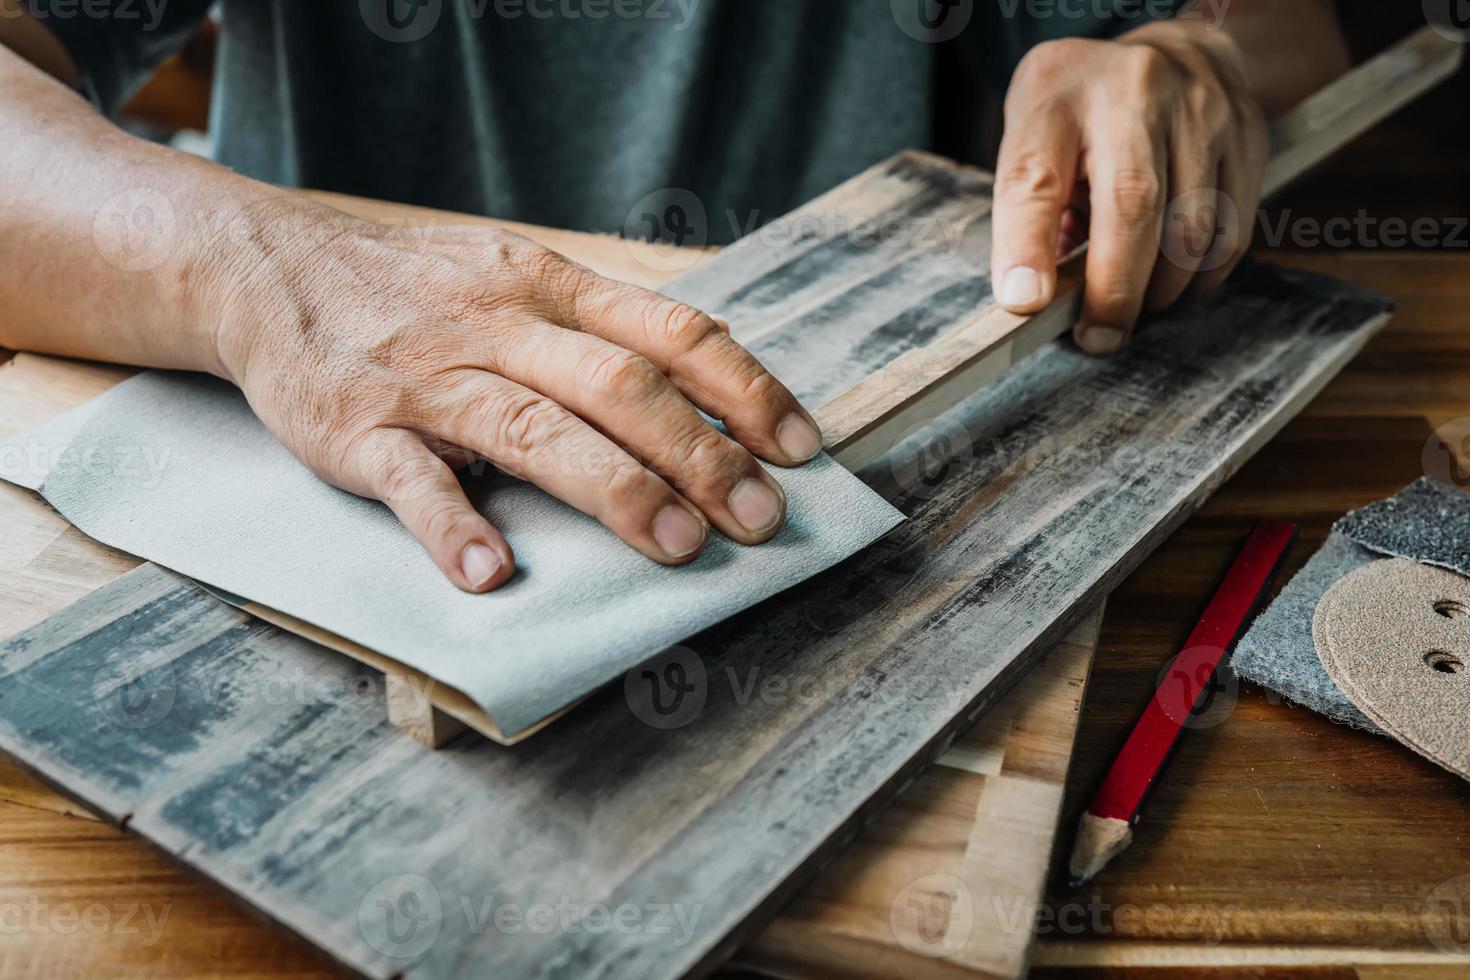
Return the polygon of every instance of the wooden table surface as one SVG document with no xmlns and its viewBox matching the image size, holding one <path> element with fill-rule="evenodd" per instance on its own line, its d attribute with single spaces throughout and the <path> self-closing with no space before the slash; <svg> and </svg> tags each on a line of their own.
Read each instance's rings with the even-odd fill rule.
<svg viewBox="0 0 1470 980">
<path fill-rule="evenodd" d="M 1246 685 L 1229 685 L 1209 726 L 1189 732 L 1148 809 L 1134 845 L 1094 882 L 1076 893 L 1057 884 L 1042 913 L 1034 976 L 1142 975 L 1279 976 L 1327 978 L 1447 977 L 1470 974 L 1470 960 L 1449 961 L 1444 950 L 1470 950 L 1470 905 L 1435 900 L 1464 893 L 1434 889 L 1470 871 L 1470 787 L 1393 742 L 1341 728 Z M 1433 427 L 1444 425 L 1462 451 L 1470 447 L 1470 257 L 1407 253 L 1290 254 L 1267 257 L 1357 280 L 1395 294 L 1401 306 L 1394 322 L 1336 382 L 1125 583 L 1110 601 L 1072 773 L 1068 827 L 1151 691 L 1159 670 L 1192 625 L 1208 591 L 1253 520 L 1264 515 L 1291 518 L 1304 526 L 1289 569 L 1299 568 L 1341 512 L 1392 492 L 1419 475 Z M 7 765 L 0 765 L 0 976 L 133 976 L 312 977 L 337 975 L 313 950 L 255 920 L 221 890 L 195 879 L 140 840 L 76 813 L 76 808 Z M 0 581 L 0 634 L 7 635 L 133 563 L 124 555 L 108 555 L 70 529 L 49 550 L 51 567 Z M 663 273 L 634 257 L 624 275 L 655 282 Z M 55 384 L 86 384 L 86 372 L 110 369 L 67 366 Z M 1462 473 L 1470 475 L 1470 453 L 1461 453 Z M 88 560 L 66 561 L 69 547 Z"/>
</svg>

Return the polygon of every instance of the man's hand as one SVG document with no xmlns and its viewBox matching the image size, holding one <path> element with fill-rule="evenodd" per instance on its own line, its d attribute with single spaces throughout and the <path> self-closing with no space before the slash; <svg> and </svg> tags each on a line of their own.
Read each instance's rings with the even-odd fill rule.
<svg viewBox="0 0 1470 980">
<path fill-rule="evenodd" d="M 266 426 L 317 473 L 340 487 L 387 503 L 456 586 L 478 593 L 508 580 L 515 563 L 505 538 L 467 502 L 450 466 L 481 458 L 594 516 L 634 548 L 661 564 L 685 563 L 700 553 L 711 523 L 734 540 L 751 545 L 772 537 L 784 519 L 784 494 L 747 449 L 778 465 L 797 465 L 817 455 L 822 443 L 814 423 L 795 398 L 710 316 L 654 293 L 608 279 L 513 234 L 477 226 L 403 232 L 311 203 L 279 196 L 255 206 L 236 227 L 201 286 L 222 315 L 216 341 L 221 372 L 239 385 Z M 729 438 L 706 422 L 694 406 L 726 422 Z"/>
<path fill-rule="evenodd" d="M 1267 155 L 1265 116 L 1245 82 L 1244 62 L 1226 35 L 1193 38 L 1169 25 L 1155 34 L 1141 28 L 1118 41 L 1062 40 L 1036 46 L 1019 65 L 1006 100 L 1006 130 L 997 165 L 992 268 L 997 300 L 1014 313 L 1033 313 L 1045 307 L 1055 295 L 1057 259 L 1089 239 L 1083 309 L 1074 335 L 1081 348 L 1098 355 L 1114 352 L 1126 342 L 1141 311 L 1164 308 L 1186 292 L 1209 291 L 1224 281 L 1246 251 Z"/>
</svg>

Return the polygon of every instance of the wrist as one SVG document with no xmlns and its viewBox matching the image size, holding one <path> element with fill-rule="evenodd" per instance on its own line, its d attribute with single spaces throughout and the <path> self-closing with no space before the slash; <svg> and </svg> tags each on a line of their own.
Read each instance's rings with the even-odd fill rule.
<svg viewBox="0 0 1470 980">
<path fill-rule="evenodd" d="M 267 185 L 255 185 L 254 193 L 215 216 L 215 232 L 199 260 L 199 308 L 194 319 L 208 332 L 213 373 L 241 387 L 261 352 L 275 346 L 271 338 L 285 324 L 304 324 L 310 321 L 310 285 L 314 268 L 324 263 L 322 250 L 345 226 L 358 220 L 297 194 Z"/>
<path fill-rule="evenodd" d="M 1222 86 L 1247 94 L 1247 56 L 1238 41 L 1231 33 L 1208 22 L 1187 22 L 1175 19 L 1149 23 L 1126 33 L 1117 38 L 1120 43 L 1150 46 L 1169 57 L 1194 74 L 1206 71 L 1215 76 Z"/>
</svg>

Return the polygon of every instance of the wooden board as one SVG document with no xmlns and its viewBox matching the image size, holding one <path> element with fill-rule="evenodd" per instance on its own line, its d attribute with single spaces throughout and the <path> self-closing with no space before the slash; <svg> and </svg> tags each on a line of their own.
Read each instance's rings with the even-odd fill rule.
<svg viewBox="0 0 1470 980">
<path fill-rule="evenodd" d="M 1334 373 L 1385 318 L 1383 300 L 1334 285 L 1250 268 L 1223 293 L 1152 324 L 1129 353 L 1102 363 L 1063 347 L 1047 348 L 965 405 L 944 477 L 925 483 L 885 469 L 869 474 L 914 519 L 877 547 L 690 642 L 707 679 L 702 712 L 673 732 L 642 723 L 620 690 L 604 692 L 537 739 L 511 750 L 463 740 L 432 754 L 387 726 L 372 695 L 351 692 L 370 673 L 211 603 L 185 583 L 166 588 L 152 568 L 115 583 L 7 648 L 1 691 L 5 747 L 354 968 L 373 975 L 437 976 L 473 969 L 519 975 L 663 976 L 712 967 L 988 706 Z M 941 330 L 948 310 L 986 297 L 985 265 L 967 256 L 868 247 L 842 235 L 739 284 L 712 285 L 708 303 L 736 323 L 787 323 L 750 344 L 797 387 L 846 384 L 926 328 Z M 488 934 L 459 909 L 491 898 L 525 908 L 552 903 L 681 909 L 691 917 L 689 934 L 593 929 L 581 918 L 551 933 Z M 875 217 L 974 211 L 984 179 L 911 158 L 885 176 Z M 163 719 L 120 736 L 106 715 L 116 648 L 98 637 L 141 635 L 152 630 L 142 687 L 173 692 Z M 391 908 L 425 880 L 450 909 L 417 959 L 391 956 L 365 938 L 360 916 Z M 280 675 L 304 677 L 300 695 L 251 697 Z M 137 602 L 152 589 L 152 605 L 136 619 L 98 604 Z"/>
<path fill-rule="evenodd" d="M 1079 624 L 1008 696 L 967 731 L 736 955 L 736 962 L 773 976 L 822 978 L 963 977 L 1017 980 L 1026 975 L 1033 939 L 1032 921 L 1041 904 L 1076 728 L 1102 620 L 1101 607 Z"/>
<path fill-rule="evenodd" d="M 1244 686 L 1234 713 L 1197 743 L 1187 741 L 1157 801 L 1185 820 L 1212 820 L 1215 811 L 1239 813 L 1259 788 L 1270 804 L 1202 845 L 1222 859 L 1197 870 L 1198 837 L 1175 837 L 1164 820 L 1142 825 L 1149 836 L 1126 868 L 1080 895 L 1060 891 L 1045 903 L 1034 979 L 1108 976 L 1168 980 L 1208 976 L 1222 980 L 1449 980 L 1464 975 L 1464 964 L 1447 963 L 1413 922 L 1413 911 L 1446 876 L 1445 866 L 1465 864 L 1463 833 L 1446 836 L 1443 828 L 1470 824 L 1470 801 L 1425 779 L 1427 772 L 1400 752 Z M 1416 476 L 1429 424 L 1470 417 L 1470 256 L 1402 251 L 1386 253 L 1273 254 L 1273 258 L 1362 281 L 1403 298 L 1393 322 L 1297 420 L 1126 581 L 1110 605 L 1074 783 L 1090 789 L 1168 656 L 1193 622 L 1199 598 L 1257 514 L 1290 517 L 1319 535 L 1344 510 L 1393 491 Z M 6 933 L 0 944 L 0 976 L 110 977 L 143 980 L 200 975 L 304 980 L 342 975 L 306 944 L 281 935 L 215 887 L 129 832 L 55 812 L 78 807 L 0 762 L 0 798 L 0 831 L 0 888 L 7 903 L 80 913 L 95 908 L 112 917 L 107 930 L 31 928 Z M 118 574 L 105 550 L 83 538 L 40 548 L 44 571 L 29 570 L 8 545 L 55 519 L 27 494 L 23 508 L 0 517 L 0 590 L 24 572 L 30 585 L 24 592 L 0 592 L 0 636 L 35 622 L 70 601 L 77 581 L 105 582 Z M 29 381 L 86 371 L 89 366 L 21 355 L 18 361 L 48 361 L 48 372 L 8 378 L 0 364 L 0 427 L 14 416 L 14 403 L 46 399 Z M 1060 929 L 1053 915 L 1090 903 L 1161 910 L 1107 931 L 1073 917 Z M 1231 929 L 1214 945 L 1179 937 L 1174 927 L 1207 908 L 1229 911 Z M 1318 844 L 1333 845 L 1342 860 L 1305 880 L 1294 857 Z M 1207 767 L 1238 775 L 1231 785 L 1203 793 L 1188 773 Z M 1297 906 L 1305 882 L 1320 891 L 1309 898 L 1312 915 L 1279 915 Z M 1404 910 L 1386 935 L 1380 924 L 1385 905 Z M 1262 750 L 1270 754 L 1269 772 L 1254 767 Z M 1216 887 L 1194 877 L 1201 869 L 1219 878 Z M 162 923 L 154 942 L 144 912 Z M 1400 842 L 1389 854 L 1378 851 L 1385 838 Z M 1301 543 L 1293 567 L 1305 558 L 1310 540 Z M 1346 798 L 1355 816 L 1342 820 Z M 1428 956 L 1442 965 L 1412 965 Z"/>
<path fill-rule="evenodd" d="M 779 972 L 837 970 L 850 939 L 886 952 L 885 961 L 921 970 L 935 964 L 902 946 L 886 919 L 871 914 L 874 882 L 896 878 L 909 882 L 941 872 L 961 879 L 982 910 L 963 949 L 965 963 L 983 964 L 998 976 L 1018 975 L 1029 951 L 1033 933 L 1015 920 L 1037 905 L 1059 801 L 1059 782 L 1068 761 L 1101 611 L 1085 620 L 1024 683 L 956 742 L 839 861 L 804 892 L 800 915 L 782 917 L 755 941 L 753 953 Z M 15 541 L 36 536 L 40 550 L 0 553 L 0 566 L 8 577 L 25 578 L 35 586 L 27 601 L 0 602 L 1 637 L 38 621 L 88 590 L 138 565 L 137 560 L 101 546 L 65 526 L 38 498 L 0 483 L 0 503 Z M 0 407 L 18 431 L 84 401 L 130 375 L 131 371 L 23 354 L 13 364 L 0 367 Z M 548 240 L 539 229 L 517 229 L 602 271 L 623 273 L 630 253 L 623 242 L 569 232 Z M 16 769 L 0 768 L 0 799 L 74 815 L 91 813 Z M 331 204 L 398 223 L 450 223 L 456 216 L 333 196 Z M 1001 800 L 1027 803 L 1025 822 L 996 808 Z M 938 829 L 960 846 L 942 851 L 924 841 Z M 392 716 L 391 675 L 384 678 Z M 844 921 L 854 909 L 861 917 L 855 922 Z M 163 903 L 147 906 L 157 916 Z M 994 906 L 1004 914 L 984 916 Z"/>
<path fill-rule="evenodd" d="M 1100 908 L 1098 916 L 1073 917 L 1070 929 L 1046 928 L 1039 938 L 1034 976 L 1072 978 L 1104 974 L 1164 980 L 1185 976 L 1316 978 L 1446 978 L 1470 975 L 1470 951 L 1443 942 L 1448 935 L 1470 936 L 1470 905 L 1437 900 L 1446 884 L 1470 869 L 1470 786 L 1393 742 L 1342 727 L 1254 685 L 1231 683 L 1216 724 L 1185 737 L 1131 847 L 1091 885 L 1077 892 L 1053 883 L 1045 909 Z M 1306 268 L 1338 272 L 1403 297 L 1395 321 L 1334 384 L 1113 595 L 1079 737 L 1069 799 L 1085 802 L 1170 653 L 1187 632 L 1198 609 L 1191 606 L 1254 518 L 1279 517 L 1298 521 L 1303 531 L 1276 588 L 1303 565 L 1342 513 L 1394 493 L 1452 453 L 1470 489 L 1470 441 L 1461 441 L 1470 412 L 1470 255 L 1402 252 L 1281 254 L 1277 258 Z M 1442 440 L 1431 433 L 1441 425 L 1457 437 Z"/>
</svg>

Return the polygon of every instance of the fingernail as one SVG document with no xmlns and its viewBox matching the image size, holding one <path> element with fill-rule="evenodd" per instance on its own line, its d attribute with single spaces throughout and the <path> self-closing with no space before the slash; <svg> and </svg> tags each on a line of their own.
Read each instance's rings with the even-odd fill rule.
<svg viewBox="0 0 1470 980">
<path fill-rule="evenodd" d="M 798 413 L 789 413 L 779 424 L 776 431 L 777 441 L 783 452 L 792 459 L 804 462 L 816 456 L 821 449 L 822 445 L 820 434 L 814 426 Z"/>
<path fill-rule="evenodd" d="M 461 570 L 468 583 L 474 588 L 481 588 L 490 580 L 501 565 L 501 557 L 495 550 L 481 543 L 471 543 L 464 548 L 461 558 Z"/>
<path fill-rule="evenodd" d="M 1040 275 L 1033 269 L 1022 265 L 1011 269 L 1005 274 L 1000 297 L 1003 306 L 1031 306 L 1040 300 L 1042 287 Z"/>
<path fill-rule="evenodd" d="M 732 515 L 750 533 L 762 533 L 771 529 L 780 521 L 782 514 L 782 503 L 780 497 L 760 480 L 747 478 L 740 481 L 731 492 L 728 498 L 728 506 Z"/>
<path fill-rule="evenodd" d="M 1079 346 L 1088 353 L 1096 355 L 1105 355 L 1114 353 L 1122 347 L 1127 337 L 1126 331 L 1110 326 L 1098 324 L 1084 325 L 1078 340 Z"/>
<path fill-rule="evenodd" d="M 704 542 L 706 533 L 704 524 L 683 507 L 676 504 L 669 504 L 659 511 L 652 524 L 652 534 L 660 547 L 671 559 L 684 557 L 698 550 Z"/>
<path fill-rule="evenodd" d="M 730 324 L 725 318 L 717 314 L 711 314 L 711 318 L 716 325 L 726 334 L 730 333 Z"/>
</svg>

